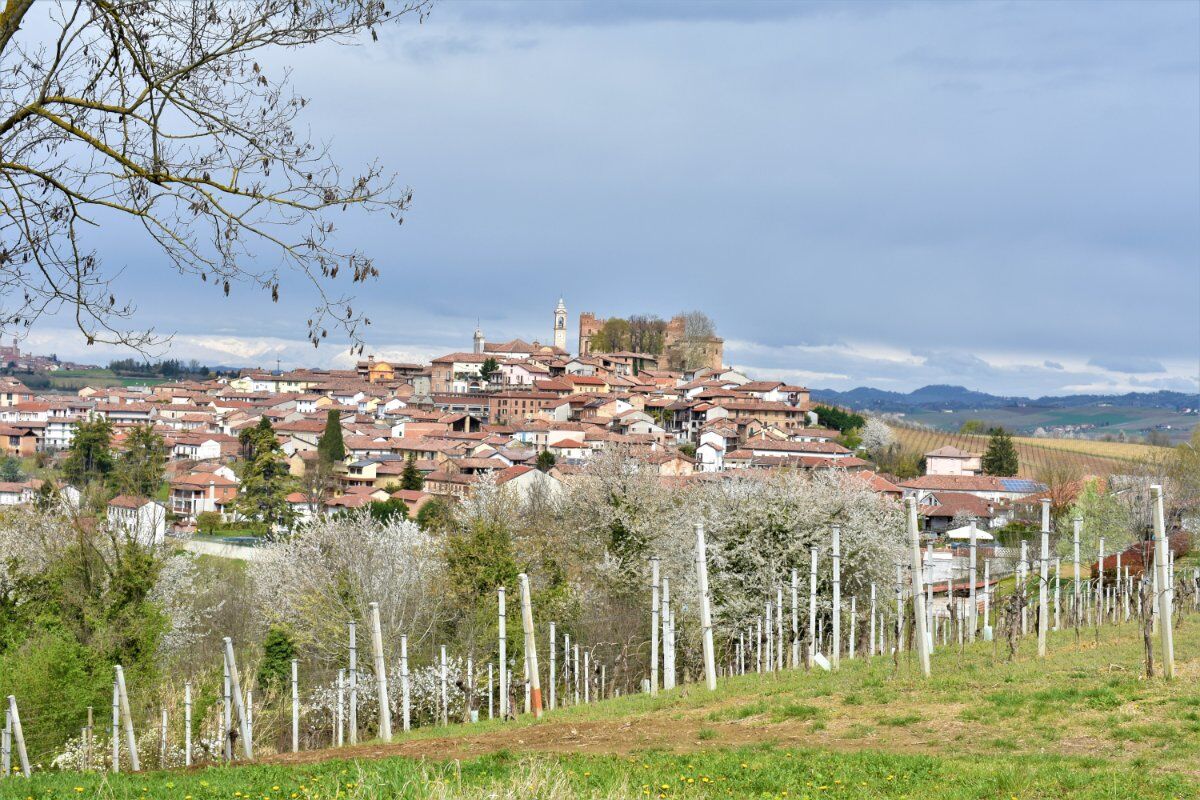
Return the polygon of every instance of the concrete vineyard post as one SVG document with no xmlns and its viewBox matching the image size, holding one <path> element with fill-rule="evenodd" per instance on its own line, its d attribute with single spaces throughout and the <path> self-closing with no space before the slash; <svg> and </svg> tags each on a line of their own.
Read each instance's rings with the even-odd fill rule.
<svg viewBox="0 0 1200 800">
<path fill-rule="evenodd" d="M 1082 519 L 1077 516 L 1073 518 L 1073 535 L 1072 539 L 1073 549 L 1074 582 L 1073 591 L 1073 623 L 1077 628 L 1080 623 L 1081 599 L 1080 594 L 1081 587 L 1080 560 L 1080 539 L 1082 523 Z"/>
<path fill-rule="evenodd" d="M 556 647 L 555 622 L 549 623 L 549 633 L 548 637 L 549 653 L 548 696 L 548 708 L 554 711 L 556 704 Z"/>
<path fill-rule="evenodd" d="M 184 727 L 184 746 L 185 766 L 191 766 L 192 762 L 192 705 L 191 682 L 187 680 L 184 685 L 184 706 L 185 710 Z"/>
<path fill-rule="evenodd" d="M 1099 602 L 1099 611 L 1097 621 L 1097 627 L 1103 622 L 1107 612 L 1104 582 L 1104 574 L 1105 540 L 1103 536 L 1100 536 L 1098 544 L 1099 549 L 1097 563 L 1097 594 Z"/>
<path fill-rule="evenodd" d="M 506 632 L 506 608 L 505 589 L 502 585 L 498 590 L 498 662 L 500 694 L 499 699 L 499 716 L 503 719 L 507 719 L 509 712 L 507 653 Z"/>
<path fill-rule="evenodd" d="M 580 701 L 580 647 L 577 641 L 574 647 L 574 652 L 572 673 L 574 686 L 574 702 L 577 706 Z"/>
<path fill-rule="evenodd" d="M 661 582 L 662 595 L 660 612 L 663 638 L 663 689 L 674 689 L 675 681 L 671 632 L 670 582 L 668 577 L 663 576 Z M 578 652 L 576 652 L 575 665 L 578 670 Z"/>
<path fill-rule="evenodd" d="M 584 680 L 583 685 L 583 689 L 584 695 L 583 700 L 584 704 L 589 704 L 591 700 L 590 690 L 591 682 L 590 651 L 585 649 L 583 653 L 583 667 L 582 671 Z"/>
<path fill-rule="evenodd" d="M 247 690 L 245 699 L 246 719 L 246 735 L 248 740 L 253 744 L 253 696 L 251 690 Z"/>
<path fill-rule="evenodd" d="M 766 671 L 771 672 L 773 668 L 773 655 L 774 651 L 773 642 L 773 632 L 772 605 L 769 599 L 765 604 L 764 609 L 764 637 Z"/>
<path fill-rule="evenodd" d="M 856 653 L 856 633 L 857 613 L 856 606 L 857 596 L 851 596 L 848 647 L 848 657 L 854 660 Z"/>
<path fill-rule="evenodd" d="M 531 601 L 531 594 L 528 575 L 522 572 L 518 577 L 520 583 L 522 610 L 522 620 L 524 628 L 526 657 L 527 661 L 530 692 L 530 698 L 535 719 L 542 717 L 542 701 L 541 688 Z"/>
<path fill-rule="evenodd" d="M 335 726 L 335 746 L 340 747 L 344 746 L 345 738 L 345 710 L 344 706 L 345 702 L 345 669 L 339 669 L 337 674 L 336 683 L 336 703 Z"/>
<path fill-rule="evenodd" d="M 138 755 L 131 712 L 123 669 L 121 665 L 115 665 L 115 673 L 118 689 L 120 711 L 123 719 L 126 742 L 130 757 L 130 769 L 135 772 L 140 771 L 140 763 Z M 15 701 L 10 698 L 13 707 L 15 710 Z"/>
<path fill-rule="evenodd" d="M 166 768 L 167 752 L 167 737 L 168 715 L 166 707 L 162 706 L 160 710 L 160 731 L 159 754 L 159 764 L 160 768 Z"/>
<path fill-rule="evenodd" d="M 707 688 L 711 691 L 716 690 L 716 678 L 715 659 L 708 579 L 706 551 L 703 522 L 695 525 L 697 551 L 696 560 L 699 593 L 703 659 Z"/>
<path fill-rule="evenodd" d="M 876 648 L 877 644 L 876 637 L 876 615 L 877 611 L 876 584 L 872 582 L 870 588 L 870 613 L 869 646 L 868 657 L 873 659 L 876 654 Z"/>
<path fill-rule="evenodd" d="M 239 675 L 237 667 L 231 637 L 224 637 L 223 642 L 226 662 L 230 679 L 230 691 L 239 726 L 239 734 L 242 740 L 244 758 L 248 760 L 253 759 L 253 750 L 247 726 L 246 711 L 243 701 Z"/>
<path fill-rule="evenodd" d="M 230 666 L 228 657 L 222 649 L 223 667 L 223 701 L 221 715 L 222 737 L 222 747 L 223 757 L 226 762 L 231 762 L 233 758 L 231 737 L 233 721 Z"/>
<path fill-rule="evenodd" d="M 783 592 L 782 585 L 777 586 L 776 601 L 776 668 L 781 672 L 784 668 L 784 663 Z"/>
<path fill-rule="evenodd" d="M 357 744 L 358 734 L 358 722 L 357 718 L 358 702 L 358 679 L 356 633 L 356 622 L 351 620 L 348 628 L 349 636 L 349 741 L 351 745 Z"/>
<path fill-rule="evenodd" d="M 791 571 L 791 667 L 796 670 L 799 666 L 799 633 L 798 622 L 799 618 L 798 603 L 798 570 L 793 567 Z"/>
<path fill-rule="evenodd" d="M 119 772 L 119 745 L 120 735 L 119 692 L 115 676 L 114 675 L 113 686 L 111 717 L 111 724 L 112 772 L 116 773 Z"/>
<path fill-rule="evenodd" d="M 291 659 L 291 699 L 292 709 L 291 742 L 292 752 L 298 752 L 299 748 L 299 702 L 298 679 L 298 659 Z"/>
<path fill-rule="evenodd" d="M 650 558 L 651 575 L 651 639 L 650 662 L 650 696 L 656 696 L 658 692 L 659 672 L 658 660 L 659 656 L 659 628 L 660 606 L 660 561 L 658 557 Z M 553 699 L 550 705 L 553 709 Z"/>
<path fill-rule="evenodd" d="M 448 725 L 448 670 L 446 646 L 442 645 L 440 649 L 439 672 L 439 713 L 442 725 L 444 726 Z"/>
<path fill-rule="evenodd" d="M 973 517 L 970 522 L 969 533 L 969 577 L 968 600 L 968 618 L 967 622 L 969 642 L 975 642 L 978 619 L 977 592 L 976 586 L 977 580 L 977 556 L 978 534 L 976 521 Z"/>
<path fill-rule="evenodd" d="M 11 746 L 15 746 L 21 771 L 25 778 L 29 778 L 31 774 L 31 769 L 16 698 L 13 694 L 7 697 L 8 709 L 8 722 L 11 727 Z M 133 760 L 133 770 L 137 770 L 135 753 Z"/>
<path fill-rule="evenodd" d="M 493 705 L 494 699 L 494 688 L 493 683 L 494 679 L 493 674 L 493 665 L 490 661 L 488 664 L 488 716 L 489 720 L 494 718 L 494 709 Z"/>
<path fill-rule="evenodd" d="M 896 625 L 895 632 L 896 636 L 895 647 L 897 652 L 903 651 L 903 633 L 904 617 L 903 598 L 902 594 L 903 588 L 903 565 L 897 562 L 896 567 L 895 596 L 896 606 Z"/>
<path fill-rule="evenodd" d="M 7 778 L 11 777 L 11 749 L 12 745 L 11 736 L 11 714 L 6 705 L 5 712 L 5 722 L 3 727 L 0 731 L 0 778 Z"/>
<path fill-rule="evenodd" d="M 904 500 L 911 553 L 911 558 L 915 631 L 918 657 L 923 676 L 930 677 L 929 641 L 926 628 L 924 597 L 922 590 L 922 566 L 915 499 L 910 497 Z"/>
<path fill-rule="evenodd" d="M 840 564 L 840 526 L 833 526 L 831 540 L 832 594 L 832 617 L 831 621 L 832 635 L 830 650 L 830 659 L 832 668 L 836 670 L 840 667 L 841 635 L 840 625 L 841 621 Z"/>
<path fill-rule="evenodd" d="M 808 663 L 810 667 L 816 654 L 816 611 L 818 555 L 818 549 L 814 546 L 810 548 L 809 596 L 808 619 Z"/>
<path fill-rule="evenodd" d="M 390 741 L 392 737 L 391 711 L 389 702 L 386 664 L 384 656 L 379 607 L 377 602 L 371 602 L 368 607 L 371 630 L 372 651 L 376 678 L 377 699 L 379 718 L 379 737 L 385 741 Z"/>
<path fill-rule="evenodd" d="M 1173 588 L 1169 574 L 1168 555 L 1169 544 L 1166 536 L 1163 493 L 1161 485 L 1151 485 L 1152 508 L 1155 543 L 1156 574 L 1158 579 L 1158 589 L 1156 597 L 1160 627 L 1163 672 L 1164 678 L 1171 679 L 1175 676 L 1172 609 L 1173 603 Z"/>
<path fill-rule="evenodd" d="M 400 672 L 402 703 L 402 730 L 408 732 L 411 728 L 411 690 L 408 658 L 407 635 L 403 633 L 400 638 Z"/>
</svg>

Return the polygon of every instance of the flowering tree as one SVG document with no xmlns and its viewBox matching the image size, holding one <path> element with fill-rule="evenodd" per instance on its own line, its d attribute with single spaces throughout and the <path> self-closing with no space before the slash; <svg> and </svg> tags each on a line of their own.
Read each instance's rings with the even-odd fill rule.
<svg viewBox="0 0 1200 800">
<path fill-rule="evenodd" d="M 885 451 L 895 444 L 895 437 L 890 427 L 880 419 L 872 417 L 867 420 L 860 433 L 862 447 L 869 453 Z"/>
<path fill-rule="evenodd" d="M 345 657 L 347 622 L 367 620 L 369 602 L 378 602 L 386 647 L 398 649 L 398 634 L 406 633 L 415 644 L 428 634 L 441 613 L 441 556 L 432 538 L 411 521 L 394 519 L 385 521 L 373 520 L 366 512 L 315 521 L 285 541 L 271 543 L 262 548 L 263 559 L 252 564 L 256 608 L 267 624 L 279 624 L 290 630 L 299 649 L 329 663 Z"/>
</svg>

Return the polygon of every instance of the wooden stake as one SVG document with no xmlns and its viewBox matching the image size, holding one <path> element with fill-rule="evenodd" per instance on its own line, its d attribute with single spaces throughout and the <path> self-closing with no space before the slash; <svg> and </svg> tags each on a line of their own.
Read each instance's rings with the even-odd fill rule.
<svg viewBox="0 0 1200 800">
<path fill-rule="evenodd" d="M 707 688 L 713 692 L 716 688 L 716 672 L 707 565 L 704 531 L 703 523 L 697 522 L 695 526 L 697 551 L 696 558 L 702 640 L 703 659 Z"/>
<path fill-rule="evenodd" d="M 368 607 L 371 627 L 372 647 L 376 679 L 379 722 L 379 737 L 386 742 L 391 741 L 392 735 L 391 713 L 389 701 L 386 666 L 383 647 L 379 607 L 377 602 L 371 602 Z"/>
<path fill-rule="evenodd" d="M 400 640 L 400 671 L 402 702 L 402 730 L 408 732 L 411 728 L 411 692 L 407 640 L 407 634 L 402 634 Z M 489 693 L 489 718 L 491 718 L 491 701 Z M 491 667 L 489 663 L 489 676 Z M 489 680 L 489 691 L 490 693 L 490 678 Z"/>
<path fill-rule="evenodd" d="M 8 721 L 11 728 L 11 735 L 12 741 L 16 748 L 21 772 L 25 778 L 29 778 L 31 774 L 31 769 L 17 703 L 15 695 L 8 695 Z M 135 772 L 137 768 L 136 755 L 134 755 L 133 762 Z"/>
<path fill-rule="evenodd" d="M 498 644 L 499 650 L 498 654 L 500 695 L 499 700 L 499 714 L 502 719 L 507 719 L 509 714 L 508 701 L 508 684 L 506 629 L 506 608 L 505 589 L 502 585 L 498 590 Z"/>
<path fill-rule="evenodd" d="M 122 665 L 115 665 L 115 673 L 118 689 L 120 711 L 124 721 L 124 728 L 130 760 L 130 769 L 135 772 L 140 771 L 140 763 L 137 750 L 133 724 Z M 15 700 L 10 697 L 10 703 L 14 711 L 14 732 L 19 724 L 15 715 Z M 23 747 L 23 741 L 18 745 Z"/>
<path fill-rule="evenodd" d="M 537 659 L 537 653 L 531 601 L 531 592 L 527 574 L 521 573 L 518 577 L 520 583 L 522 607 L 522 616 L 525 638 L 525 648 L 529 674 L 532 709 L 536 720 L 542 716 L 542 702 L 540 678 Z"/>
<path fill-rule="evenodd" d="M 660 578 L 660 561 L 658 557 L 652 557 L 650 561 L 651 573 L 651 640 L 650 663 L 650 696 L 656 696 L 658 692 L 659 672 L 658 662 L 659 656 Z M 551 708 L 553 708 L 553 700 L 551 698 Z M 553 665 L 553 650 L 552 652 L 552 667 Z M 553 676 L 550 683 L 553 684 Z M 553 698 L 553 689 L 551 696 Z"/>
<path fill-rule="evenodd" d="M 904 499 L 911 552 L 913 596 L 918 658 L 923 676 L 930 677 L 929 642 L 926 628 L 924 602 L 922 590 L 922 568 L 915 499 L 910 497 Z"/>
<path fill-rule="evenodd" d="M 239 733 L 242 739 L 244 757 L 250 761 L 253 757 L 252 745 L 246 723 L 246 713 L 243 703 L 239 675 L 237 668 L 231 637 L 224 637 L 223 641 L 226 661 L 230 680 L 230 690 L 234 707 L 238 718 L 239 726 Z"/>
<path fill-rule="evenodd" d="M 298 752 L 299 748 L 299 703 L 298 680 L 298 659 L 291 659 L 291 708 L 292 714 L 291 737 L 291 742 L 292 752 Z"/>
<path fill-rule="evenodd" d="M 1163 491 L 1161 485 L 1151 485 L 1153 523 L 1155 538 L 1156 575 L 1158 579 L 1157 594 L 1156 595 L 1160 629 L 1163 674 L 1166 679 L 1173 679 L 1175 675 L 1173 636 L 1173 589 L 1168 566 L 1168 541 L 1166 536 Z"/>
<path fill-rule="evenodd" d="M 352 620 L 348 623 L 349 639 L 349 744 L 354 745 L 358 743 L 358 721 L 357 717 L 358 705 L 358 678 L 356 632 L 356 621 Z"/>
</svg>

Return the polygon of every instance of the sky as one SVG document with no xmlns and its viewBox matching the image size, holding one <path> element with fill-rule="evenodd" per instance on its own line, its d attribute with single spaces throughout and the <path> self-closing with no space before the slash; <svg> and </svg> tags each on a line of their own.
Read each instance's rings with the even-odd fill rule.
<svg viewBox="0 0 1200 800">
<path fill-rule="evenodd" d="M 1200 4 L 1192 2 L 856 3 L 443 2 L 425 20 L 386 27 L 378 42 L 275 54 L 309 102 L 303 124 L 349 167 L 378 160 L 413 190 L 413 207 L 401 228 L 372 217 L 339 219 L 339 236 L 375 256 L 383 276 L 358 294 L 371 319 L 367 349 L 389 358 L 418 359 L 469 348 L 477 320 L 489 340 L 550 339 L 553 308 L 561 294 L 568 306 L 572 349 L 579 311 L 603 316 L 704 310 L 726 341 L 726 361 L 755 375 L 839 390 L 864 385 L 903 391 L 938 382 L 1008 395 L 1200 389 Z M 217 364 L 343 366 L 353 359 L 335 342 L 314 351 L 304 337 L 310 298 L 302 286 L 286 284 L 278 306 L 242 287 L 228 300 L 171 272 L 151 247 L 113 225 L 94 242 L 106 263 L 122 267 L 121 285 L 140 303 L 139 320 L 175 334 L 169 355 Z M 97 363 L 113 354 L 88 348 L 58 320 L 46 320 L 30 337 L 30 347 Z"/>
</svg>

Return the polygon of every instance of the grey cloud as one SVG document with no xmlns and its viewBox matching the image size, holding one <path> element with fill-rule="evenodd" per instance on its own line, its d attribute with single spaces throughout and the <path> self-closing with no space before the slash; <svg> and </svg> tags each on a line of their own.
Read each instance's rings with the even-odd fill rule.
<svg viewBox="0 0 1200 800">
<path fill-rule="evenodd" d="M 1064 366 L 1059 362 L 1048 360 L 1043 361 L 1043 367 L 1048 369 L 1059 370 L 1063 370 Z"/>
<path fill-rule="evenodd" d="M 1132 374 L 1161 373 L 1166 371 L 1165 367 L 1160 361 L 1153 358 L 1138 356 L 1105 356 L 1089 358 L 1088 365 L 1111 371 Z"/>
</svg>

